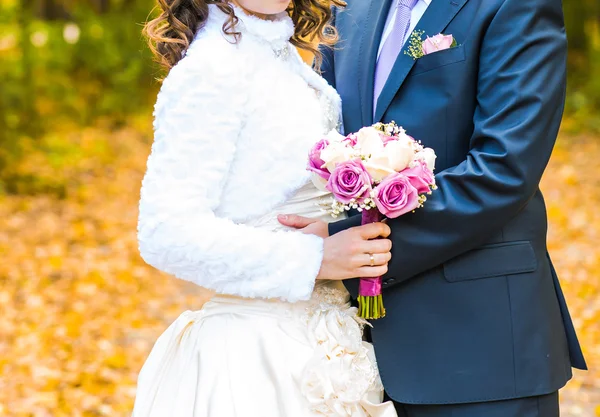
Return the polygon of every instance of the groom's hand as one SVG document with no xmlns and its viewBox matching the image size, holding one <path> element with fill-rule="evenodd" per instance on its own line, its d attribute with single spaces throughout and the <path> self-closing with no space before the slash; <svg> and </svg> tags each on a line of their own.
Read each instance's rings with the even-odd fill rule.
<svg viewBox="0 0 600 417">
<path fill-rule="evenodd" d="M 324 238 L 324 254 L 322 264 L 317 279 L 343 280 L 359 277 L 377 277 L 387 273 L 387 265 L 391 258 L 392 241 L 387 238 L 391 232 L 389 226 L 383 223 L 374 223 L 351 228 L 328 237 L 327 224 L 321 221 L 294 215 L 278 216 L 279 222 L 286 226 L 295 228 L 305 233 L 318 235 Z"/>
<path fill-rule="evenodd" d="M 303 233 L 316 235 L 324 239 L 329 236 L 328 225 L 324 222 L 320 220 L 308 218 L 296 215 L 279 215 L 278 220 L 282 225 L 299 230 Z"/>
</svg>

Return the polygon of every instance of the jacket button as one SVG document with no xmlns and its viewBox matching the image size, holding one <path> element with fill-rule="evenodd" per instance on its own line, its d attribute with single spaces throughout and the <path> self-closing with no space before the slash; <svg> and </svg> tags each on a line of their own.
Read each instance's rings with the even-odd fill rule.
<svg viewBox="0 0 600 417">
<path fill-rule="evenodd" d="M 395 281 L 395 278 L 389 278 L 387 282 L 391 283 Z"/>
<path fill-rule="evenodd" d="M 388 281 L 385 281 L 381 284 L 384 286 L 385 286 L 389 285 Z"/>
</svg>

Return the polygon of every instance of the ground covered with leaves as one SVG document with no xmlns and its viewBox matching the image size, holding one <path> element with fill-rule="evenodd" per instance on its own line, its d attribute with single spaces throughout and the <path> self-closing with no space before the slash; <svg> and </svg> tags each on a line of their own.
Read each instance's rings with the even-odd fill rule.
<svg viewBox="0 0 600 417">
<path fill-rule="evenodd" d="M 66 138 L 76 152 L 66 151 L 50 137 L 44 152 L 35 151 L 15 169 L 25 178 L 31 174 L 64 187 L 66 198 L 31 196 L 0 196 L 0 352 L 0 416 L 112 416 L 130 416 L 135 393 L 136 376 L 156 338 L 183 310 L 200 308 L 207 295 L 202 290 L 155 271 L 141 260 L 137 250 L 136 225 L 139 188 L 150 146 L 149 122 L 141 118 L 127 128 L 113 130 L 105 126 L 78 131 Z M 600 417 L 600 254 L 600 213 L 596 207 L 600 197 L 600 180 L 594 175 L 600 171 L 600 139 L 591 137 L 562 137 L 543 182 L 550 218 L 550 250 L 558 271 L 592 371 L 578 373 L 562 394 L 563 415 L 569 417 Z"/>
</svg>

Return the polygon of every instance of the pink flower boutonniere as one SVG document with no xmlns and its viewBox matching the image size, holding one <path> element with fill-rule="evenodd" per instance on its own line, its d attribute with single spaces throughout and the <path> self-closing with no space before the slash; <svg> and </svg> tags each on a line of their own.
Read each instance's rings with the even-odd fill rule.
<svg viewBox="0 0 600 417">
<path fill-rule="evenodd" d="M 458 46 L 457 42 L 452 35 L 439 34 L 432 37 L 427 37 L 423 41 L 422 37 L 424 33 L 423 31 L 413 31 L 408 41 L 409 43 L 407 50 L 403 52 L 415 60 L 419 59 L 426 55 Z"/>
</svg>

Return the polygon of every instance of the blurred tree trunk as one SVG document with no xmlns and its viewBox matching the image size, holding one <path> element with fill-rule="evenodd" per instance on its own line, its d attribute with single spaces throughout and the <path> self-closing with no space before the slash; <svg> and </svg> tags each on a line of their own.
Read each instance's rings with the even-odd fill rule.
<svg viewBox="0 0 600 417">
<path fill-rule="evenodd" d="M 102 14 L 106 13 L 110 11 L 110 0 L 93 0 L 94 8 L 98 13 Z"/>
<path fill-rule="evenodd" d="M 588 16 L 586 4 L 584 0 L 564 0 L 563 4 L 565 17 L 565 24 L 567 28 L 567 33 L 569 41 L 569 50 L 578 53 L 586 53 L 588 49 L 589 41 L 586 33 L 585 16 Z"/>
<path fill-rule="evenodd" d="M 37 14 L 41 19 L 48 20 L 65 20 L 69 18 L 69 14 L 62 3 L 62 2 L 55 0 L 38 0 L 36 10 L 37 8 Z"/>
<path fill-rule="evenodd" d="M 21 59 L 22 71 L 22 81 L 25 93 L 22 104 L 26 120 L 21 120 L 20 122 L 23 128 L 30 132 L 35 131 L 36 122 L 34 101 L 35 93 L 33 70 L 33 54 L 31 40 L 30 25 L 32 20 L 35 5 L 33 0 L 22 0 L 20 13 L 18 13 L 18 19 L 22 57 Z"/>
</svg>

